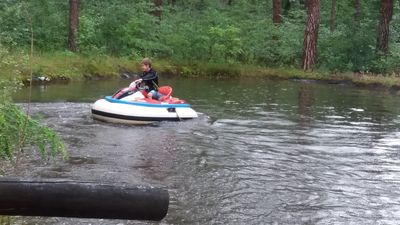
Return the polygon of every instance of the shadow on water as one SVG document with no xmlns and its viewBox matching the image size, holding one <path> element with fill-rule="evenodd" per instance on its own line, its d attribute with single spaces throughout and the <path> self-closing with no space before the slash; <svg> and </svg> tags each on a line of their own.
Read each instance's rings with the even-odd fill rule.
<svg viewBox="0 0 400 225">
<path fill-rule="evenodd" d="M 103 95 L 110 94 L 129 81 L 125 80 L 88 82 L 34 89 L 32 111 L 43 115 L 43 121 L 58 132 L 66 142 L 71 157 L 67 160 L 39 161 L 37 155 L 27 150 L 15 168 L 5 171 L 11 176 L 40 179 L 66 179 L 112 183 L 147 184 L 165 187 L 169 190 L 171 196 L 169 213 L 161 224 L 395 224 L 400 220 L 399 190 L 397 186 L 400 181 L 399 153 L 400 97 L 387 92 L 341 86 L 331 86 L 308 82 L 301 82 L 238 79 L 234 80 L 180 79 L 163 79 L 162 83 L 175 86 L 174 95 L 188 100 L 196 111 L 201 112 L 199 119 L 182 122 L 162 122 L 154 126 L 131 126 L 110 124 L 91 120 L 89 104 Z M 152 222 L 120 221 L 61 218 L 13 217 L 18 224 L 147 224 Z M 24 106 L 24 92 L 15 97 Z"/>
</svg>

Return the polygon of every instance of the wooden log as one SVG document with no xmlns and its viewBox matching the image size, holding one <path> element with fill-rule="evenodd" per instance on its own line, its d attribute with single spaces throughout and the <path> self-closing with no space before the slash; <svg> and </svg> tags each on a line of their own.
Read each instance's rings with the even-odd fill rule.
<svg viewBox="0 0 400 225">
<path fill-rule="evenodd" d="M 111 185 L 81 182 L 61 181 L 30 181 L 8 180 L 0 179 L 0 215 L 42 216 L 59 217 L 94 218 L 113 219 L 144 220 L 153 220 L 158 221 L 164 218 L 167 213 L 169 204 L 169 196 L 168 191 L 160 188 L 143 186 Z"/>
</svg>

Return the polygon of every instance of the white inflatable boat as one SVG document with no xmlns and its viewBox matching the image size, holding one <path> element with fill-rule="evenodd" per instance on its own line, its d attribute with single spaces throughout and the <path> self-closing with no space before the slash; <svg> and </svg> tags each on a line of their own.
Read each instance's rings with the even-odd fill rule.
<svg viewBox="0 0 400 225">
<path fill-rule="evenodd" d="M 144 97 L 139 91 L 120 99 L 116 97 L 119 93 L 128 91 L 126 88 L 121 90 L 112 96 L 106 96 L 105 98 L 97 100 L 92 106 L 92 114 L 93 118 L 99 120 L 107 122 L 130 124 L 149 124 L 158 121 L 179 121 L 198 117 L 197 113 L 185 101 L 171 96 L 172 88 L 166 86 L 160 87 L 160 89 L 168 92 L 160 101 L 147 98 Z"/>
</svg>

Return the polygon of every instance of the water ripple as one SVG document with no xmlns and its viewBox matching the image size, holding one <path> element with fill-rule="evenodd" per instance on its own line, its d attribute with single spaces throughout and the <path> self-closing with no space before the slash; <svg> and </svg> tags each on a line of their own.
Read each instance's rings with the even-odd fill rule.
<svg viewBox="0 0 400 225">
<path fill-rule="evenodd" d="M 235 83 L 230 86 L 223 83 L 216 85 L 214 79 L 207 87 L 207 93 L 189 85 L 188 96 L 193 96 L 193 107 L 202 112 L 199 119 L 180 123 L 163 122 L 156 126 L 138 127 L 102 123 L 90 119 L 90 103 L 36 103 L 32 105 L 33 112 L 42 114 L 46 123 L 60 133 L 67 143 L 71 158 L 65 162 L 40 162 L 33 154 L 21 159 L 18 169 L 8 172 L 24 177 L 101 181 L 113 183 L 150 184 L 167 187 L 171 195 L 170 209 L 167 216 L 160 224 L 363 224 L 397 224 L 400 219 L 400 143 L 399 97 L 386 95 L 379 92 L 352 89 L 341 86 L 330 87 L 301 82 L 295 84 L 285 81 L 259 81 L 250 88 L 238 81 L 223 81 Z M 29 218 L 30 224 L 149 224 L 148 222 L 114 221 L 98 221 L 78 219 L 59 219 Z M 234 90 L 242 90 L 245 95 L 239 98 Z M 252 98 L 255 90 L 260 98 Z"/>
</svg>

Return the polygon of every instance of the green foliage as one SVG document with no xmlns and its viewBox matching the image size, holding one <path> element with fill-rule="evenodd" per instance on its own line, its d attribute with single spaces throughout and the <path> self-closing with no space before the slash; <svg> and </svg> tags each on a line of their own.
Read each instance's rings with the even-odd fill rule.
<svg viewBox="0 0 400 225">
<path fill-rule="evenodd" d="M 121 35 L 122 40 L 127 47 L 125 54 L 131 54 L 133 57 L 138 58 L 151 55 L 151 56 L 156 57 L 168 54 L 170 50 L 169 48 L 159 41 L 159 33 L 157 29 L 159 25 L 158 26 L 157 18 L 150 14 L 150 10 L 145 10 L 150 8 L 146 3 L 141 5 L 136 5 L 136 13 L 133 15 L 131 17 L 126 24 L 122 27 L 123 31 Z"/>
<path fill-rule="evenodd" d="M 77 41 L 77 45 L 79 46 L 80 51 L 91 54 L 98 54 L 105 50 L 104 49 L 100 44 L 100 42 L 96 36 L 97 34 L 96 32 L 99 28 L 102 18 L 102 17 L 96 15 L 92 16 L 86 15 L 81 15 L 79 19 L 79 29 Z"/>
<path fill-rule="evenodd" d="M 16 57 L 10 54 L 5 48 L 0 45 L 0 69 L 1 73 L 0 80 L 0 159 L 12 159 L 16 151 L 20 151 L 24 146 L 37 146 L 42 157 L 51 156 L 58 154 L 66 155 L 65 149 L 62 141 L 58 135 L 48 127 L 33 119 L 27 116 L 23 110 L 12 102 L 10 95 L 19 89 L 23 85 L 18 80 L 22 72 L 20 67 L 26 66 L 26 58 L 22 57 Z"/>
<path fill-rule="evenodd" d="M 329 29 L 329 22 L 326 18 L 330 16 L 325 9 L 325 16 L 322 16 L 321 25 L 319 35 L 319 41 L 318 45 L 319 53 L 318 57 L 319 67 L 332 71 L 375 71 L 373 64 L 379 56 L 375 53 L 376 37 L 376 29 L 378 18 L 378 14 L 379 4 L 374 3 L 362 4 L 363 8 L 361 10 L 363 14 L 358 22 L 354 18 L 354 7 L 352 2 L 344 1 L 338 1 L 336 27 L 332 33 Z"/>
<path fill-rule="evenodd" d="M 257 23 L 253 25 L 252 29 L 248 31 L 251 35 L 252 38 L 245 42 L 249 43 L 245 52 L 252 52 L 257 63 L 261 63 L 268 66 L 287 67 L 300 67 L 301 62 L 304 27 L 299 24 L 299 18 L 305 19 L 305 12 L 302 10 L 292 10 L 287 16 L 283 23 L 279 26 L 273 25 L 271 20 L 261 20 Z M 266 30 L 262 33 L 256 29 L 262 26 L 267 26 Z"/>
<path fill-rule="evenodd" d="M 26 68 L 28 60 L 28 56 L 22 52 L 17 52 L 16 50 L 12 55 L 9 51 L 9 50 L 0 43 L 0 81 L 7 80 L 14 80 L 19 79 L 22 75 L 24 68 Z"/>
<path fill-rule="evenodd" d="M 68 3 L 64 1 L 47 1 L 43 0 L 31 1 L 25 1 L 21 0 L 17 1 L 6 0 L 0 2 L 0 23 L 2 24 L 2 28 L 0 32 L 0 42 L 8 46 L 18 46 L 23 45 L 27 46 L 30 44 L 31 32 L 30 34 L 31 24 L 34 31 L 35 46 L 42 50 L 51 50 L 63 48 L 66 46 L 67 34 Z"/>
<path fill-rule="evenodd" d="M 325 68 L 331 71 L 370 71 L 372 63 L 376 58 L 375 51 L 375 39 L 369 35 L 364 33 L 362 29 L 358 29 L 342 26 L 338 26 L 334 32 L 330 32 L 327 26 L 322 26 L 320 30 L 319 53 L 319 61 L 320 67 Z"/>
<path fill-rule="evenodd" d="M 215 62 L 232 62 L 237 61 L 238 56 L 243 52 L 241 40 L 239 36 L 240 29 L 230 25 L 224 28 L 218 26 L 209 28 L 209 34 L 212 45 L 211 46 L 211 60 Z"/>
<path fill-rule="evenodd" d="M 0 159 L 12 159 L 16 151 L 20 151 L 25 146 L 33 145 L 38 147 L 40 155 L 44 158 L 47 156 L 54 156 L 59 153 L 66 157 L 65 149 L 62 141 L 58 135 L 48 127 L 29 117 L 24 113 L 22 109 L 14 104 L 10 100 L 9 93 L 13 87 L 16 87 L 15 82 L 0 82 L 1 91 L 0 100 Z"/>
<path fill-rule="evenodd" d="M 190 21 L 186 20 L 186 16 L 182 17 L 170 15 L 166 15 L 165 21 L 161 21 L 161 25 L 156 27 L 159 29 L 160 35 L 159 34 L 160 41 L 164 46 L 168 46 L 168 51 L 163 52 L 159 57 L 169 58 L 175 61 L 191 61 L 208 61 L 210 57 L 210 39 L 207 33 L 206 27 L 200 26 L 197 21 L 192 20 Z"/>
<path fill-rule="evenodd" d="M 24 45 L 27 43 L 29 36 L 29 31 L 28 27 L 25 22 L 26 22 L 23 13 L 23 4 L 17 4 L 12 1 L 0 1 L 0 22 L 1 26 L 0 35 L 0 39 L 1 43 L 7 46 L 14 46 L 22 44 Z"/>
<path fill-rule="evenodd" d="M 373 71 L 376 73 L 384 74 L 390 71 L 397 74 L 400 72 L 400 48 L 399 44 L 394 44 L 390 46 L 391 48 L 397 50 L 395 51 L 391 51 L 388 56 L 384 57 L 378 57 L 374 60 L 371 63 L 371 71 Z"/>
<path fill-rule="evenodd" d="M 145 56 L 171 60 L 175 62 L 192 63 L 199 62 L 232 64 L 236 63 L 259 64 L 272 67 L 280 67 L 299 68 L 301 64 L 306 13 L 305 0 L 283 0 L 283 22 L 278 25 L 272 24 L 272 1 L 251 0 L 218 1 L 208 0 L 187 0 L 163 1 L 161 8 L 161 21 L 153 15 L 154 9 L 153 1 L 143 0 L 134 1 L 120 0 L 108 1 L 86 0 L 81 2 L 77 43 L 80 53 L 84 55 L 108 55 L 138 59 Z M 354 19 L 354 1 L 338 0 L 334 32 L 330 32 L 331 1 L 321 1 L 321 22 L 318 40 L 318 69 L 333 71 L 366 71 L 383 72 L 398 71 L 396 44 L 400 42 L 400 5 L 395 3 L 390 32 L 390 54 L 384 58 L 375 51 L 379 13 L 379 1 L 362 2 L 359 21 Z M 35 48 L 41 52 L 56 52 L 65 51 L 68 33 L 68 1 L 49 1 L 5 0 L 0 2 L 0 22 L 2 26 L 0 33 L 0 43 L 13 49 L 30 47 L 30 17 L 34 33 Z"/>
<path fill-rule="evenodd" d="M 50 51 L 64 48 L 66 47 L 68 31 L 68 12 L 69 8 L 68 1 L 56 1 L 38 0 L 33 1 L 27 1 L 26 8 L 24 13 L 26 18 L 32 17 L 32 24 L 34 40 L 35 47 L 43 51 Z M 30 35 L 27 35 L 28 43 L 30 43 Z M 25 24 L 29 25 L 29 20 Z"/>
</svg>

